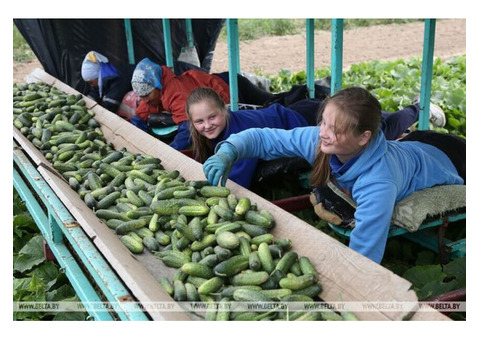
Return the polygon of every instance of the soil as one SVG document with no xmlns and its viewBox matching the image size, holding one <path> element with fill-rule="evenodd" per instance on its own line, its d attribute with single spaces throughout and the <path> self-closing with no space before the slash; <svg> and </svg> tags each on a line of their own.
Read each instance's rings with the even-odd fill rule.
<svg viewBox="0 0 480 340">
<path fill-rule="evenodd" d="M 387 61 L 422 56 L 423 48 L 424 26 L 423 21 L 414 23 L 385 25 L 352 29 L 344 31 L 343 52 L 343 69 L 348 69 L 351 64 L 374 60 Z M 240 43 L 240 64 L 242 71 L 253 73 L 260 72 L 264 75 L 274 75 L 283 69 L 288 69 L 294 72 L 298 72 L 306 68 L 306 44 L 305 33 L 295 35 L 272 37 L 267 37 Z M 466 54 L 466 19 L 444 19 L 436 21 L 434 56 L 444 59 Z M 315 36 L 315 69 L 330 65 L 331 35 L 329 31 L 316 31 Z M 216 46 L 211 68 L 211 73 L 228 71 L 228 54 L 226 41 L 218 41 Z M 24 82 L 24 78 L 35 68 L 42 68 L 37 59 L 28 63 L 13 63 L 13 82 Z"/>
</svg>

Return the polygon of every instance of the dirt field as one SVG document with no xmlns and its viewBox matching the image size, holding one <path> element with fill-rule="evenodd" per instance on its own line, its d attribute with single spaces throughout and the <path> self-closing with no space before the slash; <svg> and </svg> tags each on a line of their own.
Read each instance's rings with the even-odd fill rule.
<svg viewBox="0 0 480 340">
<path fill-rule="evenodd" d="M 343 63 L 344 69 L 348 69 L 349 65 L 365 61 L 380 60 L 393 60 L 415 56 L 421 56 L 423 48 L 424 22 L 408 24 L 377 26 L 344 31 L 344 42 Z M 241 70 L 252 73 L 260 71 L 265 75 L 277 74 L 282 68 L 297 72 L 305 69 L 306 62 L 305 51 L 306 42 L 304 33 L 301 34 L 277 37 L 267 37 L 247 42 L 240 43 L 240 58 Z M 466 54 L 466 19 L 446 19 L 437 21 L 436 26 L 435 46 L 434 55 L 445 59 L 458 55 Z M 315 35 L 315 68 L 330 65 L 330 32 L 324 31 L 318 31 Z M 227 43 L 219 41 L 216 47 L 211 72 L 220 72 L 228 70 L 228 64 Z M 38 61 L 23 64 L 13 63 L 13 82 L 21 82 L 34 68 L 41 67 Z"/>
</svg>

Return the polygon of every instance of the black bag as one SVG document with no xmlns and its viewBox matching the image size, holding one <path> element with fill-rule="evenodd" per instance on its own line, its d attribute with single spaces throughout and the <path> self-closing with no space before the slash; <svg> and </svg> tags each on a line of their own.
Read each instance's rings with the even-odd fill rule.
<svg viewBox="0 0 480 340">
<path fill-rule="evenodd" d="M 173 121 L 172 115 L 168 112 L 164 111 L 165 112 L 156 113 L 152 113 L 148 116 L 147 123 L 148 127 L 153 128 L 159 128 L 172 126 L 177 124 Z"/>
</svg>

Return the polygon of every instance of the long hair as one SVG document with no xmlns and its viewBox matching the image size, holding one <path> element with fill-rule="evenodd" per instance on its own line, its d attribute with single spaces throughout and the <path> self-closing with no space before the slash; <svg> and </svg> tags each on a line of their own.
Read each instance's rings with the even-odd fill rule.
<svg viewBox="0 0 480 340">
<path fill-rule="evenodd" d="M 212 89 L 207 87 L 201 87 L 192 91 L 186 101 L 186 111 L 190 124 L 189 123 L 190 135 L 193 146 L 194 156 L 196 160 L 202 163 L 210 156 L 213 155 L 214 152 L 211 140 L 203 136 L 196 130 L 192 121 L 190 110 L 192 105 L 205 101 L 209 101 L 213 107 L 223 113 L 228 124 L 230 116 L 228 111 L 225 106 L 225 104 L 221 97 Z"/>
<path fill-rule="evenodd" d="M 319 109 L 319 122 L 321 121 L 325 107 L 329 104 L 335 105 L 340 114 L 336 116 L 334 129 L 336 133 L 341 134 L 350 132 L 357 136 L 367 131 L 373 132 L 370 140 L 374 139 L 378 133 L 381 120 L 381 106 L 377 99 L 366 90 L 359 87 L 350 87 L 337 92 L 334 96 L 326 98 Z M 330 155 L 324 154 L 321 150 L 321 143 L 318 144 L 316 154 L 310 177 L 311 185 L 315 187 L 323 187 L 328 183 L 331 173 L 330 164 Z"/>
</svg>

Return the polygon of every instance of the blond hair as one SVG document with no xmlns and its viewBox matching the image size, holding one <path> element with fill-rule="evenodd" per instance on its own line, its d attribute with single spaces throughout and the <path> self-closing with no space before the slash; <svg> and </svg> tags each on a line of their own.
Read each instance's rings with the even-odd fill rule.
<svg viewBox="0 0 480 340">
<path fill-rule="evenodd" d="M 190 136 L 193 146 L 194 156 L 196 160 L 202 163 L 210 156 L 214 153 L 214 152 L 211 140 L 203 136 L 196 130 L 192 121 L 190 110 L 192 105 L 205 101 L 209 101 L 213 107 L 223 113 L 228 124 L 230 116 L 223 100 L 213 89 L 206 87 L 201 87 L 192 91 L 186 101 L 186 111 L 188 119 L 190 123 L 189 130 L 190 128 Z"/>
</svg>

